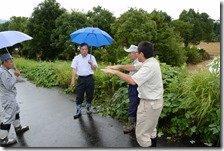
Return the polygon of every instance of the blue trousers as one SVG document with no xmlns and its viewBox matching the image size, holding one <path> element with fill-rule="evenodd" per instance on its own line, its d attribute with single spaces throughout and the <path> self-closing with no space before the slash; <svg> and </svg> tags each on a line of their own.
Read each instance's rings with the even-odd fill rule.
<svg viewBox="0 0 224 151">
<path fill-rule="evenodd" d="M 76 106 L 78 110 L 82 108 L 82 104 L 84 99 L 84 94 L 86 94 L 86 107 L 90 107 L 91 105 L 92 99 L 93 101 L 94 87 L 94 80 L 93 76 L 88 76 L 90 77 L 79 77 L 78 80 L 77 88 L 76 93 Z"/>
<path fill-rule="evenodd" d="M 137 88 L 139 86 L 135 85 L 129 85 L 128 90 L 128 95 L 130 103 L 128 111 L 128 115 L 131 116 L 136 116 L 137 114 L 137 110 L 140 100 L 138 97 L 138 93 Z"/>
</svg>

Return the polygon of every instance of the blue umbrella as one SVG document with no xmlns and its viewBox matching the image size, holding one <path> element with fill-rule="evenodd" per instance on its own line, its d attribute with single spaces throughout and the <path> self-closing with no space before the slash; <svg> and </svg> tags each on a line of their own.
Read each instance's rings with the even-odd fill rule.
<svg viewBox="0 0 224 151">
<path fill-rule="evenodd" d="M 87 27 L 78 30 L 70 34 L 71 41 L 80 44 L 85 43 L 89 45 L 90 46 L 100 47 L 105 45 L 109 45 L 111 44 L 113 40 L 111 36 L 109 34 L 102 30 L 98 28 L 88 27 Z"/>
</svg>

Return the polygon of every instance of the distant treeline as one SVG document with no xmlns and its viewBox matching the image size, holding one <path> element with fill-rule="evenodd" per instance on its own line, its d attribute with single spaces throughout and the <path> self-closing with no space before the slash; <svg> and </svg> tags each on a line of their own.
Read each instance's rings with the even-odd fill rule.
<svg viewBox="0 0 224 151">
<path fill-rule="evenodd" d="M 99 61 L 114 63 L 128 54 L 124 52 L 123 47 L 128 47 L 132 44 L 138 45 L 139 42 L 145 40 L 150 41 L 154 44 L 155 50 L 155 54 L 159 57 L 160 61 L 165 62 L 170 65 L 179 66 L 187 62 L 188 58 L 189 44 L 198 44 L 202 41 L 209 42 L 216 41 L 220 41 L 220 22 L 210 18 L 208 14 L 196 12 L 192 9 L 182 11 L 177 20 L 174 20 L 165 12 L 154 10 L 150 13 L 142 9 L 131 8 L 127 11 L 123 13 L 120 17 L 116 18 L 113 13 L 99 6 L 95 7 L 86 13 L 75 10 L 69 11 L 61 7 L 59 3 L 55 0 L 45 0 L 35 7 L 30 18 L 12 16 L 9 21 L 0 24 L 0 31 L 11 30 L 17 30 L 25 33 L 33 37 L 33 40 L 18 44 L 10 48 L 10 51 L 14 51 L 16 47 L 21 56 L 28 58 L 43 60 L 53 60 L 57 59 L 66 60 L 71 60 L 78 52 L 78 44 L 70 42 L 70 34 L 78 29 L 90 26 L 91 27 L 97 27 L 105 31 L 112 36 L 114 40 L 112 44 L 109 46 L 101 48 L 92 48 L 94 53 Z"/>
</svg>

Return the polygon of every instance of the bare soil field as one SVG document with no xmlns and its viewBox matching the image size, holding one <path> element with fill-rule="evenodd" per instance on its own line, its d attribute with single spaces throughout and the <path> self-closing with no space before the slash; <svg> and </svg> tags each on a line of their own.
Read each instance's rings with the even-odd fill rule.
<svg viewBox="0 0 224 151">
<path fill-rule="evenodd" d="M 194 71 L 207 66 L 212 60 L 215 57 L 220 57 L 220 42 L 212 42 L 208 43 L 204 42 L 202 42 L 198 45 L 196 46 L 204 49 L 205 49 L 206 53 L 207 51 L 211 57 L 211 59 L 209 60 L 204 61 L 199 63 L 195 65 L 190 65 L 188 66 L 188 70 L 193 71 Z"/>
<path fill-rule="evenodd" d="M 212 42 L 208 43 L 204 42 L 202 42 L 198 45 L 197 46 L 206 50 L 206 52 L 207 52 L 212 56 L 220 56 L 220 42 Z"/>
</svg>

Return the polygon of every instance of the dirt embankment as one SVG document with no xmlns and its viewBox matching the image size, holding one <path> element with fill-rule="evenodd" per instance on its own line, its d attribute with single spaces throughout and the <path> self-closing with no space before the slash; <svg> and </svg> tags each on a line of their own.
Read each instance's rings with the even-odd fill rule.
<svg viewBox="0 0 224 151">
<path fill-rule="evenodd" d="M 214 57 L 220 57 L 220 42 L 212 42 L 208 43 L 204 42 L 202 42 L 198 45 L 197 46 L 197 47 L 202 48 L 206 50 L 206 52 L 208 52 L 211 57 L 211 59 L 209 60 L 204 61 L 199 63 L 195 65 L 190 65 L 188 66 L 188 70 L 193 71 L 194 71 L 201 68 L 205 67 L 212 61 Z"/>
<path fill-rule="evenodd" d="M 197 46 L 206 50 L 206 52 L 207 52 L 212 56 L 220 56 L 220 42 L 212 42 L 208 43 L 204 42 L 202 42 L 198 45 Z"/>
</svg>

